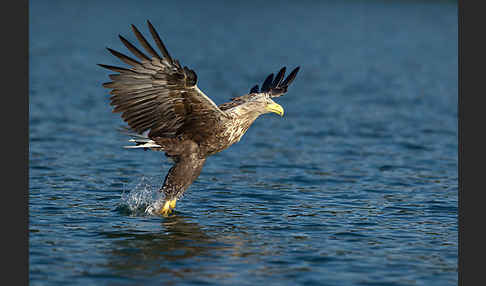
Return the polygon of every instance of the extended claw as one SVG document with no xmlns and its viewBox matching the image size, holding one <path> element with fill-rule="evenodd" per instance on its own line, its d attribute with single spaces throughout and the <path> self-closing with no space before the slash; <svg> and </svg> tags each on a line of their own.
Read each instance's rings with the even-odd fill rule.
<svg viewBox="0 0 486 286">
<path fill-rule="evenodd" d="M 167 217 L 172 213 L 176 206 L 177 199 L 171 199 L 173 200 L 169 200 L 165 201 L 163 208 L 160 210 L 160 214 L 165 217 Z"/>
</svg>

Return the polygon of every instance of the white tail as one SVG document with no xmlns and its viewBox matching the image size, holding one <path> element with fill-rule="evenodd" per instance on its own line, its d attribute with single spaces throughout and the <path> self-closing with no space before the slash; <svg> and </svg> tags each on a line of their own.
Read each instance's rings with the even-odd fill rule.
<svg viewBox="0 0 486 286">
<path fill-rule="evenodd" d="M 134 145 L 128 146 L 124 146 L 122 147 L 130 149 L 133 148 L 160 148 L 161 146 L 155 143 L 156 142 L 152 140 L 147 138 L 140 138 L 136 139 L 130 139 L 129 142 L 134 142 L 136 143 L 135 147 Z"/>
</svg>

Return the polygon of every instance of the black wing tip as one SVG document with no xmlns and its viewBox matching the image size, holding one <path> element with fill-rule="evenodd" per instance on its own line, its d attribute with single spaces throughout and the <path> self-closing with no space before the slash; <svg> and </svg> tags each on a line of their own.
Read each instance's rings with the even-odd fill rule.
<svg viewBox="0 0 486 286">
<path fill-rule="evenodd" d="M 169 63 L 173 63 L 175 61 L 174 60 L 170 55 L 170 54 L 165 46 L 158 33 L 154 27 L 149 20 L 147 20 L 147 24 L 149 28 L 149 30 L 159 49 L 162 53 L 164 57 Z"/>
<path fill-rule="evenodd" d="M 295 78 L 297 74 L 300 69 L 300 66 L 298 66 L 290 73 L 293 74 L 294 79 Z"/>
<path fill-rule="evenodd" d="M 115 72 L 122 73 L 136 74 L 136 72 L 130 69 L 129 69 L 122 67 L 115 66 L 103 64 L 96 64 L 101 67 Z"/>
<path fill-rule="evenodd" d="M 267 76 L 263 83 L 261 88 L 261 92 L 265 92 L 269 91 L 272 86 L 274 74 L 272 72 L 271 74 Z"/>
<path fill-rule="evenodd" d="M 124 37 L 120 34 L 118 34 L 119 39 L 125 44 L 125 47 L 128 43 L 129 44 L 131 43 Z"/>
<path fill-rule="evenodd" d="M 119 68 L 114 66 L 103 64 L 97 63 L 99 64 L 95 64 L 98 66 L 105 69 L 111 70 L 114 71 L 112 70 Z"/>
<path fill-rule="evenodd" d="M 296 75 L 297 73 L 300 69 L 300 66 L 298 66 L 291 72 L 295 72 Z"/>
<path fill-rule="evenodd" d="M 141 66 L 142 64 L 138 61 L 124 54 L 112 49 L 107 47 L 106 49 L 113 55 L 115 56 L 127 64 L 135 67 L 136 66 Z"/>
<path fill-rule="evenodd" d="M 250 94 L 253 93 L 258 93 L 259 91 L 259 85 L 257 84 L 250 89 Z"/>
<path fill-rule="evenodd" d="M 118 35 L 123 44 L 138 58 L 143 61 L 150 61 L 150 58 L 141 51 L 136 47 L 129 41 L 126 38 L 119 34 L 120 35 Z"/>
<path fill-rule="evenodd" d="M 130 24 L 132 30 L 135 34 L 139 33 L 137 34 L 141 34 L 141 33 L 137 27 L 133 24 Z"/>
<path fill-rule="evenodd" d="M 265 80 L 260 92 L 269 92 L 271 97 L 277 97 L 282 95 L 286 93 L 288 89 L 288 86 L 292 83 L 301 67 L 298 66 L 292 70 L 290 74 L 284 79 L 285 75 L 286 68 L 284 65 L 277 74 L 273 80 L 273 74 L 269 75 Z"/>
<path fill-rule="evenodd" d="M 137 38 L 140 44 L 142 44 L 142 45 L 149 54 L 158 59 L 161 59 L 160 55 L 156 52 L 150 44 L 145 38 L 143 35 L 134 24 L 131 24 L 131 27 L 133 32 Z"/>
<path fill-rule="evenodd" d="M 118 36 L 121 41 L 125 43 L 131 44 L 129 40 L 124 37 L 120 34 Z"/>
<path fill-rule="evenodd" d="M 104 82 L 103 84 L 102 82 L 102 86 L 105 88 L 112 88 L 112 86 L 113 82 Z"/>
<path fill-rule="evenodd" d="M 297 74 L 300 69 L 300 66 L 295 67 L 292 71 L 282 83 L 281 86 L 287 88 L 293 81 L 296 77 Z"/>
<path fill-rule="evenodd" d="M 286 69 L 285 65 L 284 67 L 281 68 L 275 77 L 274 81 L 273 82 L 271 87 L 274 88 L 280 87 L 279 86 L 280 84 L 284 78 L 285 73 Z"/>
<path fill-rule="evenodd" d="M 118 55 L 124 55 L 119 52 L 115 50 L 108 47 L 105 48 L 112 54 L 118 57 Z"/>
<path fill-rule="evenodd" d="M 107 47 L 105 48 L 113 55 L 117 57 L 120 57 L 121 53 L 111 48 Z"/>
<path fill-rule="evenodd" d="M 285 79 L 285 75 L 287 68 L 286 66 L 283 66 L 275 76 L 275 78 L 273 73 L 269 74 L 265 79 L 260 89 L 259 88 L 258 84 L 254 86 L 250 89 L 250 93 L 269 92 L 273 94 L 281 93 L 285 93 L 288 87 L 292 82 L 295 78 L 297 74 L 300 69 L 300 66 L 298 66 L 292 70 L 290 74 Z"/>
</svg>

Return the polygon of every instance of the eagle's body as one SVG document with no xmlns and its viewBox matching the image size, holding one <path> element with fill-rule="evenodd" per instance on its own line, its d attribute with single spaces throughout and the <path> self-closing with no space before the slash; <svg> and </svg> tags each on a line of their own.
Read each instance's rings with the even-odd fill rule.
<svg viewBox="0 0 486 286">
<path fill-rule="evenodd" d="M 295 78 L 299 68 L 294 69 L 284 81 L 285 67 L 281 69 L 273 80 L 273 73 L 267 77 L 259 91 L 258 84 L 252 88 L 249 93 L 218 106 L 196 86 L 197 76 L 195 72 L 187 67 L 182 67 L 177 60 L 172 59 L 152 25 L 148 22 L 149 29 L 159 49 L 162 53 L 162 57 L 153 49 L 136 27 L 131 25 L 136 37 L 151 57 L 146 55 L 121 36 L 119 37 L 125 45 L 140 61 L 136 60 L 111 49 L 107 50 L 132 67 L 130 69 L 105 65 L 100 66 L 120 73 L 110 75 L 112 81 L 102 85 L 112 89 L 111 105 L 115 107 L 113 112 L 122 112 L 121 116 L 133 132 L 135 138 L 130 140 L 136 144 L 127 148 L 142 148 L 165 152 L 175 162 L 166 177 L 161 191 L 165 194 L 164 200 L 149 207 L 148 211 L 168 215 L 175 207 L 176 201 L 200 174 L 207 157 L 219 152 L 238 142 L 255 120 L 264 113 L 273 112 L 283 115 L 283 108 L 271 99 L 282 95 L 286 92 L 289 85 Z M 142 135 L 147 131 L 148 135 Z"/>
</svg>

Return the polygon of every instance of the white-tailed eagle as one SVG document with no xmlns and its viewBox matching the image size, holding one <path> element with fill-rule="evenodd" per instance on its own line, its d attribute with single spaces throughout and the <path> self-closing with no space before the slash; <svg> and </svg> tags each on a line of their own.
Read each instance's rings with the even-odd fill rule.
<svg viewBox="0 0 486 286">
<path fill-rule="evenodd" d="M 102 67 L 118 73 L 109 75 L 111 82 L 104 83 L 103 86 L 111 89 L 111 105 L 114 106 L 113 112 L 120 112 L 121 116 L 135 136 L 131 141 L 136 144 L 128 148 L 142 148 L 165 152 L 174 162 L 167 175 L 160 191 L 164 193 L 164 199 L 147 208 L 148 212 L 160 214 L 166 216 L 174 210 L 178 199 L 199 175 L 207 157 L 223 150 L 240 140 L 252 123 L 262 114 L 273 112 L 283 116 L 284 109 L 272 99 L 286 94 L 289 85 L 296 77 L 299 67 L 295 68 L 285 79 L 285 66 L 274 77 L 273 73 L 266 78 L 260 89 L 257 84 L 246 94 L 218 106 L 197 87 L 197 74 L 186 66 L 182 67 L 178 60 L 172 58 L 151 23 L 147 21 L 149 30 L 162 56 L 158 54 L 134 25 L 131 26 L 136 37 L 148 55 L 141 51 L 122 36 L 119 36 L 124 45 L 135 55 L 135 59 L 109 48 L 109 52 L 131 67 L 127 68 L 98 64 Z"/>
</svg>

